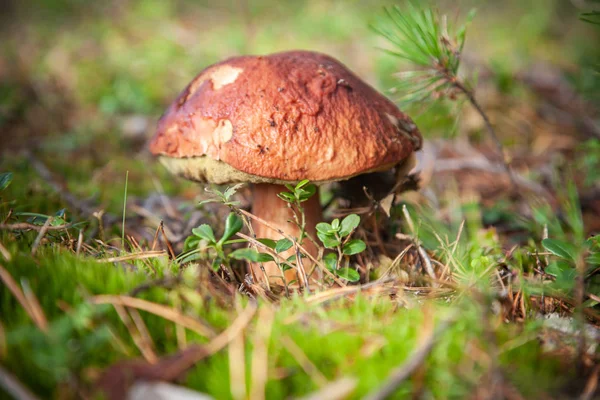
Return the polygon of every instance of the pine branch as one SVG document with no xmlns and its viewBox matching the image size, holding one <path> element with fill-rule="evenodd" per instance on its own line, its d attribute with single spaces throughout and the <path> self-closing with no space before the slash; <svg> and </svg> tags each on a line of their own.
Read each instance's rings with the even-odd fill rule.
<svg viewBox="0 0 600 400">
<path fill-rule="evenodd" d="M 474 93 L 458 75 L 462 51 L 465 43 L 467 26 L 474 16 L 474 9 L 470 12 L 465 23 L 455 28 L 448 22 L 446 15 L 440 15 L 437 9 L 420 9 L 416 3 L 409 2 L 404 9 L 397 6 L 385 9 L 385 13 L 372 28 L 380 35 L 389 41 L 393 48 L 384 51 L 414 65 L 416 69 L 401 72 L 395 75 L 399 78 L 397 90 L 400 95 L 400 102 L 405 104 L 416 103 L 432 103 L 439 99 L 448 97 L 454 99 L 459 95 L 464 95 L 483 119 L 488 133 L 495 145 L 514 189 L 518 188 L 509 164 L 504 155 L 503 147 L 487 115 L 475 97 Z"/>
</svg>

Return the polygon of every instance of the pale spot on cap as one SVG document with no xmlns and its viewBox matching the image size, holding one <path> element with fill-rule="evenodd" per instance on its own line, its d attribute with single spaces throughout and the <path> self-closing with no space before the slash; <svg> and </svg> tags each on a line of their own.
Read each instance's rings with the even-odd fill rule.
<svg viewBox="0 0 600 400">
<path fill-rule="evenodd" d="M 227 65 L 222 65 L 213 70 L 210 74 L 210 77 L 212 81 L 214 90 L 217 90 L 226 85 L 233 83 L 244 69 L 234 67 Z"/>
</svg>

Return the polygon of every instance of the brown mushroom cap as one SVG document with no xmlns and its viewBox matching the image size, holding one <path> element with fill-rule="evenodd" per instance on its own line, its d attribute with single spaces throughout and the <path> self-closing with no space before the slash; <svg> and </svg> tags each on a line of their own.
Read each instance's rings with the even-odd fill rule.
<svg viewBox="0 0 600 400">
<path fill-rule="evenodd" d="M 150 149 L 172 171 L 189 179 L 216 183 L 249 182 L 288 183 L 306 179 L 317 183 L 347 179 L 363 173 L 388 169 L 401 162 L 421 146 L 422 138 L 414 123 L 391 102 L 333 58 L 319 53 L 304 51 L 292 51 L 263 56 L 244 56 L 231 58 L 206 68 L 187 86 L 159 121 L 157 132 L 150 144 Z"/>
</svg>

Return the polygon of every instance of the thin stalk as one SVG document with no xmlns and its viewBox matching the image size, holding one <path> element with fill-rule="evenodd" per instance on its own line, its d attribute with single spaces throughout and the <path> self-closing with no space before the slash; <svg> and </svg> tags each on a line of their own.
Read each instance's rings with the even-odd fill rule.
<svg viewBox="0 0 600 400">
<path fill-rule="evenodd" d="M 482 118 L 486 127 L 487 132 L 494 142 L 497 151 L 500 155 L 502 159 L 502 163 L 511 182 L 513 190 L 516 190 L 518 186 L 515 179 L 509 163 L 505 157 L 503 146 L 492 125 L 486 113 L 476 99 L 472 91 L 467 88 L 460 80 L 446 72 L 444 75 L 450 84 L 464 94 Z"/>
<path fill-rule="evenodd" d="M 128 171 L 127 170 L 126 175 L 125 185 L 124 196 L 123 206 L 122 225 L 122 249 L 124 249 L 125 229 L 126 207 L 127 201 L 128 181 Z"/>
</svg>

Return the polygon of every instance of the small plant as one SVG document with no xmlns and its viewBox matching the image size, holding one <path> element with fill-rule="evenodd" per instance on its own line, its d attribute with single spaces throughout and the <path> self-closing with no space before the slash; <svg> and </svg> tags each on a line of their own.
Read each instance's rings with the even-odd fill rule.
<svg viewBox="0 0 600 400">
<path fill-rule="evenodd" d="M 483 119 L 487 131 L 494 142 L 498 153 L 502 158 L 505 169 L 515 188 L 516 183 L 505 157 L 502 145 L 487 115 L 477 100 L 472 86 L 460 77 L 458 73 L 466 36 L 466 29 L 475 14 L 474 9 L 468 14 L 466 23 L 453 27 L 446 16 L 431 8 L 419 8 L 416 2 L 410 2 L 403 8 L 396 6 L 385 9 L 385 14 L 371 27 L 391 44 L 392 49 L 385 49 L 386 52 L 412 64 L 416 68 L 397 73 L 398 83 L 395 91 L 400 93 L 400 102 L 406 104 L 431 105 L 441 98 L 455 99 L 463 94 Z"/>
<path fill-rule="evenodd" d="M 351 239 L 352 234 L 358 226 L 360 222 L 360 217 L 355 214 L 350 214 L 341 221 L 337 218 L 333 220 L 331 224 L 323 222 L 316 225 L 318 239 L 329 249 L 335 249 L 337 253 L 329 253 L 323 259 L 325 265 L 332 273 L 351 282 L 356 282 L 361 278 L 357 271 L 348 267 L 349 261 L 349 256 L 363 252 L 366 248 L 366 244 L 361 239 Z"/>
<path fill-rule="evenodd" d="M 474 15 L 474 10 L 469 13 L 466 23 L 454 29 L 449 23 L 445 15 L 441 15 L 435 10 L 430 8 L 420 9 L 415 3 L 409 3 L 405 8 L 397 6 L 385 9 L 385 15 L 381 17 L 373 27 L 376 32 L 388 40 L 393 48 L 384 50 L 392 55 L 416 65 L 416 69 L 402 72 L 397 74 L 399 86 L 397 90 L 401 95 L 401 103 L 408 103 L 428 101 L 434 101 L 444 97 L 455 98 L 457 90 L 471 96 L 470 92 L 458 77 L 458 71 L 466 36 L 466 28 Z"/>
<path fill-rule="evenodd" d="M 208 190 L 215 197 L 199 203 L 218 202 L 227 205 L 233 210 L 227 218 L 223 236 L 217 241 L 213 230 L 209 225 L 204 224 L 192 230 L 192 235 L 187 238 L 184 245 L 184 253 L 177 259 L 182 263 L 200 259 L 202 252 L 208 251 L 212 253 L 212 266 L 214 270 L 224 267 L 231 274 L 231 260 L 243 260 L 256 263 L 271 262 L 276 263 L 282 274 L 289 269 L 297 268 L 297 258 L 306 256 L 299 251 L 285 258 L 281 254 L 291 249 L 296 243 L 301 244 L 307 237 L 319 247 L 318 243 L 305 232 L 305 215 L 302 204 L 316 194 L 316 186 L 307 180 L 303 180 L 296 185 L 286 185 L 288 191 L 279 193 L 278 197 L 288 203 L 294 214 L 294 223 L 301 229 L 298 238 L 283 238 L 278 241 L 266 238 L 259 238 L 255 240 L 263 247 L 263 251 L 259 251 L 253 248 L 242 248 L 227 252 L 226 246 L 235 243 L 248 242 L 244 239 L 231 240 L 232 236 L 240 232 L 245 222 L 236 213 L 238 202 L 231 200 L 233 195 L 241 185 L 231 187 L 222 192 L 216 189 Z M 363 252 L 366 248 L 366 244 L 362 240 L 350 238 L 360 222 L 360 217 L 355 214 L 350 214 L 341 221 L 337 219 L 333 220 L 331 224 L 324 222 L 317 224 L 317 236 L 325 248 L 336 250 L 336 253 L 329 253 L 321 260 L 327 269 L 337 276 L 352 282 L 359 282 L 360 276 L 357 271 L 349 267 L 349 256 Z"/>
<path fill-rule="evenodd" d="M 214 252 L 213 256 L 212 265 L 213 269 L 217 270 L 223 266 L 227 269 L 227 272 L 232 273 L 230 262 L 231 254 L 225 253 L 225 246 L 234 243 L 239 242 L 244 240 L 230 240 L 232 236 L 239 232 L 243 226 L 242 220 L 233 211 L 226 218 L 224 232 L 220 239 L 216 239 L 214 232 L 211 226 L 207 224 L 203 224 L 192 230 L 192 235 L 185 240 L 184 247 L 184 252 L 178 260 L 182 263 L 192 261 L 200 258 L 199 253 L 210 249 Z"/>
<path fill-rule="evenodd" d="M 278 194 L 279 198 L 288 203 L 288 206 L 293 209 L 294 214 L 295 224 L 299 227 L 300 231 L 298 241 L 301 245 L 306 234 L 305 230 L 306 226 L 305 214 L 304 209 L 301 204 L 311 198 L 316 192 L 316 185 L 309 183 L 309 180 L 302 180 L 295 186 L 288 184 L 285 185 L 289 192 L 282 192 Z"/>
<path fill-rule="evenodd" d="M 574 244 L 563 240 L 547 238 L 542 241 L 542 246 L 556 258 L 550 262 L 545 272 L 554 277 L 554 281 L 550 283 L 549 288 L 570 296 L 575 288 L 578 264 L 585 263 L 583 280 L 586 284 L 586 291 L 594 296 L 582 303 L 586 307 L 592 307 L 600 304 L 595 298 L 597 299 L 600 294 L 600 276 L 598 273 L 600 266 L 600 234 L 587 239 L 581 247 Z"/>
<path fill-rule="evenodd" d="M 239 201 L 231 200 L 231 197 L 236 193 L 239 188 L 243 186 L 243 183 L 240 183 L 233 186 L 229 187 L 224 191 L 222 192 L 216 189 L 205 188 L 206 192 L 211 193 L 214 197 L 200 202 L 199 205 L 214 202 L 218 202 L 230 207 L 236 207 L 239 205 Z"/>
</svg>

